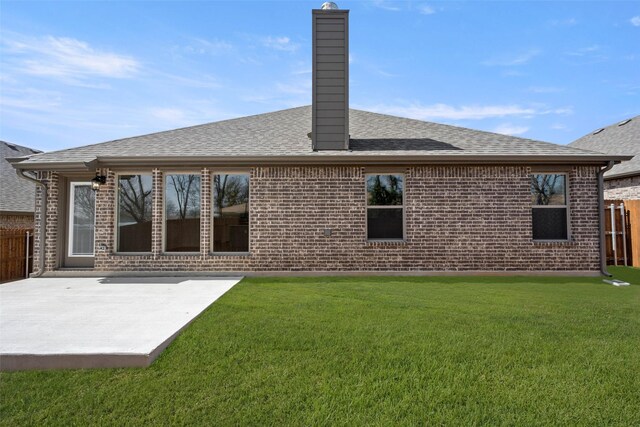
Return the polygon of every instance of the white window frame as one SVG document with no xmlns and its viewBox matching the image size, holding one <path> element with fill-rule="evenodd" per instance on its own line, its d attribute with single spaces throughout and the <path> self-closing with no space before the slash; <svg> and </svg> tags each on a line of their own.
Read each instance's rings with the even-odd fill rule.
<svg viewBox="0 0 640 427">
<path fill-rule="evenodd" d="M 365 173 L 364 192 L 365 190 L 365 206 L 366 210 L 365 214 L 365 235 L 367 242 L 406 242 L 406 174 L 404 173 L 389 171 L 384 172 L 377 172 Z M 402 205 L 368 205 L 368 189 L 367 187 L 368 177 L 377 175 L 392 175 L 401 176 L 403 181 L 402 200 Z M 370 208 L 377 209 L 402 209 L 402 238 L 386 239 L 370 239 L 368 236 L 368 212 Z"/>
<path fill-rule="evenodd" d="M 533 242 L 567 242 L 571 241 L 570 201 L 569 196 L 570 192 L 569 173 L 562 171 L 532 171 L 529 176 L 529 185 L 531 186 L 531 178 L 540 175 L 560 175 L 564 176 L 564 187 L 565 195 L 564 199 L 565 205 L 535 205 L 531 202 L 532 213 L 531 224 L 532 236 L 533 234 L 533 209 L 565 208 L 567 235 L 566 239 L 536 239 L 532 237 Z M 531 198 L 531 187 L 529 188 L 529 198 Z"/>
<path fill-rule="evenodd" d="M 210 195 L 211 199 L 210 206 L 211 204 L 210 215 L 210 254 L 217 256 L 246 256 L 250 255 L 251 247 L 251 215 L 249 212 L 248 241 L 249 251 L 239 252 L 215 251 L 214 220 L 215 222 L 215 202 L 214 193 L 215 189 L 214 180 L 216 175 L 247 175 L 249 184 L 248 209 L 251 210 L 251 195 L 252 191 L 251 174 L 249 170 L 233 170 L 215 169 L 217 170 L 212 170 L 210 178 L 211 188 Z"/>
<path fill-rule="evenodd" d="M 169 175 L 197 175 L 200 179 L 200 225 L 203 219 L 202 203 L 203 199 L 202 186 L 202 171 L 184 170 L 171 170 L 162 172 L 162 197 L 163 201 L 162 214 L 162 253 L 169 255 L 178 255 L 191 256 L 200 254 L 202 237 L 201 235 L 198 243 L 199 249 L 198 251 L 181 252 L 179 251 L 166 251 L 166 245 L 167 236 L 166 229 L 166 211 L 168 198 L 166 197 L 167 185 L 167 179 Z"/>
<path fill-rule="evenodd" d="M 115 177 L 115 184 L 116 188 L 115 195 L 115 210 L 114 214 L 115 222 L 113 247 L 116 249 L 113 253 L 120 255 L 148 255 L 153 253 L 153 228 L 154 206 L 153 200 L 154 196 L 154 192 L 153 171 L 147 171 L 143 172 L 139 171 L 132 172 L 118 172 Z M 123 175 L 135 175 L 150 176 L 152 181 L 152 191 L 151 195 L 152 199 L 151 220 L 152 224 L 152 237 L 151 235 L 152 246 L 150 251 L 142 252 L 128 252 L 120 251 L 119 244 L 119 229 L 120 213 L 119 200 L 120 202 L 119 178 Z"/>
<path fill-rule="evenodd" d="M 94 200 L 94 228 L 93 249 L 91 254 L 74 254 L 73 251 L 74 225 L 75 187 L 80 186 L 88 186 L 91 190 L 92 186 L 91 181 L 70 181 L 69 203 L 68 240 L 68 257 L 87 258 L 95 257 L 95 230 L 96 220 L 95 197 Z"/>
</svg>

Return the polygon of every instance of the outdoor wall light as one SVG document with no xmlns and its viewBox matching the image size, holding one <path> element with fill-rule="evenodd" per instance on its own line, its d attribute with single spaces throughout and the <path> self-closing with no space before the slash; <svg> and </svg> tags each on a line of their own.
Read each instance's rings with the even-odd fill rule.
<svg viewBox="0 0 640 427">
<path fill-rule="evenodd" d="M 97 172 L 96 175 L 91 181 L 91 186 L 94 191 L 100 190 L 99 189 L 101 185 L 106 183 L 106 177 L 103 175 L 99 175 Z"/>
</svg>

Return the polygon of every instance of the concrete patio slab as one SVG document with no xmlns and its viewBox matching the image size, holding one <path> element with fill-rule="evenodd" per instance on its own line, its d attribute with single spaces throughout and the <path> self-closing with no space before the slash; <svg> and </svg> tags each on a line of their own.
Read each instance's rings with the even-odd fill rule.
<svg viewBox="0 0 640 427">
<path fill-rule="evenodd" d="M 153 361 L 190 322 L 216 300 L 240 281 L 242 277 L 142 277 L 136 278 L 109 277 L 105 278 L 34 278 L 0 285 L 0 371 L 33 369 L 121 367 L 142 367 L 150 365 Z"/>
</svg>

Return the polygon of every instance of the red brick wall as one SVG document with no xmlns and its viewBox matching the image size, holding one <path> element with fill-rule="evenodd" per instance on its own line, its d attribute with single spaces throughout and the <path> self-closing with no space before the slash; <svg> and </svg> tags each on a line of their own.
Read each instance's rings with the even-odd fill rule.
<svg viewBox="0 0 640 427">
<path fill-rule="evenodd" d="M 102 271 L 419 271 L 597 271 L 599 267 L 599 251 L 596 167 L 569 167 L 569 188 L 571 241 L 560 243 L 537 243 L 532 241 L 529 166 L 442 166 L 408 167 L 393 170 L 405 173 L 406 241 L 377 243 L 366 241 L 365 168 L 357 166 L 341 167 L 257 167 L 251 169 L 250 196 L 250 255 L 210 255 L 211 168 L 202 169 L 202 193 L 201 253 L 194 255 L 168 255 L 162 253 L 162 171 L 154 170 L 154 203 L 152 253 L 147 255 L 114 255 L 115 173 L 104 170 L 108 182 L 97 192 L 96 247 L 95 269 Z M 55 252 L 55 230 L 47 236 L 48 250 Z M 325 236 L 324 229 L 332 229 L 332 235 Z M 46 269 L 57 268 L 51 262 Z"/>
</svg>

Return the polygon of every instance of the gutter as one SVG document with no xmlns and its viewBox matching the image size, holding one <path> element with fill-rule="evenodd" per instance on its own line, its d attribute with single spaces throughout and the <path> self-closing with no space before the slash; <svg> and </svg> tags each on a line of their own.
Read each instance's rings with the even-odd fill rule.
<svg viewBox="0 0 640 427">
<path fill-rule="evenodd" d="M 409 154 L 397 155 L 367 155 L 354 151 L 344 154 L 340 151 L 332 151 L 325 154 L 316 154 L 281 156 L 235 156 L 231 155 L 223 156 L 99 156 L 89 161 L 61 162 L 43 162 L 31 161 L 23 162 L 24 158 L 6 159 L 12 164 L 25 170 L 85 171 L 94 170 L 98 167 L 178 167 L 215 166 L 234 167 L 304 165 L 346 165 L 350 166 L 367 165 L 449 165 L 453 164 L 492 165 L 548 164 L 565 165 L 569 164 L 592 165 L 602 164 L 613 160 L 618 162 L 630 159 L 634 156 L 589 155 L 585 156 L 565 155 L 561 156 L 537 155 L 413 155 Z"/>
<path fill-rule="evenodd" d="M 16 172 L 18 177 L 32 182 L 43 188 L 42 210 L 41 215 L 39 235 L 40 240 L 39 267 L 37 273 L 32 273 L 30 277 L 40 277 L 44 272 L 45 237 L 46 224 L 47 214 L 46 215 L 47 207 L 47 203 L 48 189 L 46 184 L 30 176 L 26 175 L 24 170 L 16 168 Z"/>
<path fill-rule="evenodd" d="M 606 262 L 606 245 L 604 227 L 605 218 L 604 209 L 604 173 L 611 169 L 615 163 L 614 161 L 609 161 L 606 167 L 600 169 L 597 176 L 598 184 L 598 198 L 599 220 L 600 244 L 600 272 L 607 277 L 612 277 L 612 274 L 608 273 Z"/>
</svg>

